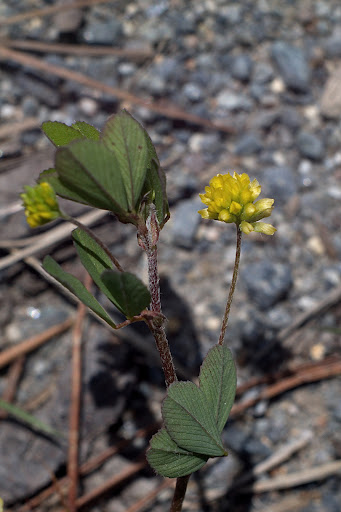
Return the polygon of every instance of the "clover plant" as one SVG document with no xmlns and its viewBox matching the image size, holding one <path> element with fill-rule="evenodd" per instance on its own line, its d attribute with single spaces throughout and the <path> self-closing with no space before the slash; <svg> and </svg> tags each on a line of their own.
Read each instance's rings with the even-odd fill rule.
<svg viewBox="0 0 341 512">
<path fill-rule="evenodd" d="M 259 221 L 272 213 L 274 199 L 258 199 L 261 189 L 257 179 L 251 182 L 247 174 L 219 174 L 211 179 L 210 184 L 200 196 L 207 208 L 199 211 L 201 217 L 235 224 L 237 236 L 236 256 L 234 270 L 218 343 L 210 349 L 201 366 L 198 386 L 191 382 L 180 382 L 177 378 L 165 331 L 166 317 L 162 314 L 157 261 L 157 246 L 161 230 L 169 218 L 165 175 L 151 140 L 146 131 L 126 110 L 108 119 L 101 133 L 91 125 L 80 121 L 70 126 L 58 122 L 45 122 L 41 128 L 56 147 L 54 168 L 42 171 L 35 187 L 25 187 L 25 192 L 21 194 L 28 223 L 34 228 L 60 217 L 78 226 L 72 233 L 74 245 L 82 263 L 98 287 L 127 319 L 117 326 L 108 312 L 76 277 L 64 271 L 60 265 L 48 255 L 43 260 L 43 268 L 112 328 L 117 329 L 141 320 L 146 323 L 153 335 L 159 352 L 167 389 L 162 406 L 163 427 L 151 438 L 147 459 L 155 472 L 165 477 L 178 478 L 171 508 L 172 512 L 181 511 L 189 476 L 204 465 L 209 458 L 228 456 L 221 437 L 235 398 L 236 382 L 236 370 L 231 352 L 224 341 L 231 303 L 237 279 L 242 235 L 253 231 L 271 235 L 275 232 L 275 227 Z M 105 245 L 90 229 L 63 212 L 58 203 L 57 196 L 112 212 L 120 222 L 133 224 L 136 228 L 138 244 L 147 255 L 149 282 L 147 286 L 135 273 L 127 272 Z"/>
</svg>

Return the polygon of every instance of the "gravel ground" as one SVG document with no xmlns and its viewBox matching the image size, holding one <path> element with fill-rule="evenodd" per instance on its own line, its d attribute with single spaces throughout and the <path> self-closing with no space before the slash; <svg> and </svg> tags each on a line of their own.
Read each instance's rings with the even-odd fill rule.
<svg viewBox="0 0 341 512">
<path fill-rule="evenodd" d="M 239 384 L 305 363 L 314 363 L 340 353 L 341 239 L 341 6 L 339 0 L 188 1 L 174 0 L 125 2 L 120 0 L 0 25 L 1 39 L 110 46 L 125 51 L 125 55 L 91 56 L 29 51 L 41 61 L 75 71 L 169 110 L 170 116 L 137 104 L 132 97 L 121 101 L 114 95 L 11 60 L 0 60 L 0 219 L 1 241 L 33 235 L 16 203 L 24 184 L 33 184 L 40 171 L 52 165 L 53 150 L 38 128 L 44 120 L 59 120 L 68 124 L 81 119 L 101 128 L 108 116 L 124 106 L 147 128 L 166 170 L 171 216 L 162 233 L 159 254 L 163 303 L 172 351 L 189 376 L 196 376 L 201 360 L 217 338 L 234 262 L 234 227 L 201 220 L 196 211 L 202 206 L 198 195 L 214 174 L 232 170 L 247 172 L 262 183 L 262 197 L 275 197 L 275 208 L 270 221 L 279 229 L 273 237 L 256 234 L 244 237 L 240 275 L 227 340 L 237 360 Z M 341 500 L 340 473 L 297 487 L 258 493 L 226 492 L 243 474 L 288 443 L 307 435 L 306 445 L 267 476 L 284 478 L 292 472 L 303 475 L 310 469 L 341 459 L 341 382 L 339 376 L 295 388 L 271 400 L 263 400 L 229 423 L 223 436 L 231 455 L 192 478 L 184 511 L 339 512 Z M 114 335 L 89 318 L 84 341 L 84 389 L 81 458 L 85 460 L 122 438 L 133 438 L 136 431 L 159 419 L 159 406 L 165 391 L 149 334 L 139 327 Z M 7 349 L 61 321 L 74 312 L 74 306 L 27 263 L 18 262 L 0 271 L 0 301 L 1 349 Z M 8 418 L 0 426 L 0 495 L 14 510 L 51 481 L 51 473 L 65 474 L 67 446 L 62 440 L 56 444 Z M 28 356 L 14 402 L 59 430 L 68 431 L 71 336 L 68 331 Z M 94 227 L 128 268 L 146 277 L 146 263 L 136 243 L 134 231 L 107 216 Z M 161 482 L 147 469 L 88 509 L 94 512 L 123 512 Z M 132 448 L 113 458 L 82 482 L 82 495 L 135 461 L 145 442 L 138 438 Z M 40 260 L 47 252 L 81 278 L 83 274 L 68 240 L 35 254 Z M 37 0 L 9 0 L 0 4 L 0 18 L 5 20 L 21 12 L 63 3 Z M 170 490 L 165 490 L 148 510 L 163 512 L 169 509 Z M 31 129 L 11 132 L 12 123 L 23 124 L 32 118 Z M 0 395 L 5 391 L 9 375 L 4 369 L 0 375 Z M 291 333 L 285 332 L 304 313 L 308 319 Z M 262 387 L 252 388 L 242 399 L 253 398 Z M 85 210 L 74 204 L 69 211 L 79 215 Z M 142 58 L 127 53 L 134 50 L 146 52 Z M 184 112 L 197 117 L 186 122 Z M 208 120 L 226 128 L 209 127 Z M 7 256 L 8 249 L 0 248 L 0 255 Z"/>
</svg>

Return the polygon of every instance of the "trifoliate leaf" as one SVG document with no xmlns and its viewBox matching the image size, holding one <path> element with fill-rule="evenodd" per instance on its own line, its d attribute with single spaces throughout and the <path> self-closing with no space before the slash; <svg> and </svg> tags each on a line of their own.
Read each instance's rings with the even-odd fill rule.
<svg viewBox="0 0 341 512">
<path fill-rule="evenodd" d="M 208 458 L 207 456 L 190 452 L 179 447 L 171 438 L 165 428 L 161 428 L 152 438 L 150 442 L 150 448 L 147 453 L 147 460 L 154 470 L 159 474 L 165 477 L 173 478 L 187 475 L 201 468 L 206 462 Z"/>
<path fill-rule="evenodd" d="M 211 457 L 227 455 L 222 444 L 219 433 L 212 411 L 204 393 L 192 382 L 177 382 L 170 385 L 162 407 L 162 413 L 166 429 L 173 440 L 178 446 L 186 450 Z"/>
<path fill-rule="evenodd" d="M 115 328 L 115 324 L 105 310 L 86 288 L 81 281 L 80 281 L 74 276 L 64 271 L 56 261 L 49 256 L 46 256 L 43 261 L 43 267 L 46 271 L 79 299 L 88 307 L 112 327 Z"/>
<path fill-rule="evenodd" d="M 207 401 L 210 405 L 219 433 L 221 433 L 225 425 L 234 402 L 236 387 L 236 370 L 231 351 L 224 345 L 216 345 L 209 351 L 202 364 L 199 377 L 200 389 L 204 394 Z"/>
<path fill-rule="evenodd" d="M 148 289 L 141 280 L 131 273 L 127 272 L 121 272 L 114 270 L 106 270 L 101 274 L 101 278 L 104 284 L 110 292 L 111 300 L 121 312 L 129 318 L 140 314 L 150 303 L 151 297 Z"/>
</svg>

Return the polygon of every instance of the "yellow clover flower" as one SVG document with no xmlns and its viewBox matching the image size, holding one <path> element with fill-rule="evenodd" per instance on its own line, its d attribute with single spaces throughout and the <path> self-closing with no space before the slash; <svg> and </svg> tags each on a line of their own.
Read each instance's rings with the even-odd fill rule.
<svg viewBox="0 0 341 512">
<path fill-rule="evenodd" d="M 31 228 L 43 225 L 61 216 L 55 192 L 49 183 L 43 182 L 34 187 L 24 186 L 25 192 L 20 195 L 20 196 L 23 201 L 23 205 L 25 210 L 26 219 Z"/>
<path fill-rule="evenodd" d="M 258 197 L 261 191 L 261 187 L 255 178 L 251 183 L 249 177 L 246 173 L 240 174 L 234 172 L 233 176 L 229 174 L 218 174 L 210 180 L 209 186 L 205 186 L 205 194 L 199 194 L 202 202 L 209 207 L 199 211 L 202 218 L 218 220 L 227 223 L 235 223 L 246 235 L 253 231 L 263 233 L 269 235 L 273 235 L 276 230 L 272 225 L 257 221 L 271 215 L 273 208 L 274 199 L 265 198 L 254 202 Z"/>
</svg>

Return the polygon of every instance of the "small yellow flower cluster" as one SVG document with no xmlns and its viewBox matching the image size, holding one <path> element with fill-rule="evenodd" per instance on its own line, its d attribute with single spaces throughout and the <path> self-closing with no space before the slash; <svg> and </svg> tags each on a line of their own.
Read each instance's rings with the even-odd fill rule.
<svg viewBox="0 0 341 512">
<path fill-rule="evenodd" d="M 218 220 L 227 223 L 235 223 L 246 235 L 253 231 L 263 233 L 269 235 L 273 235 L 276 230 L 272 225 L 257 221 L 266 217 L 270 216 L 273 208 L 274 199 L 265 198 L 254 202 L 258 197 L 261 191 L 261 187 L 256 179 L 251 182 L 249 177 L 246 173 L 240 174 L 234 172 L 233 176 L 229 174 L 219 174 L 211 179 L 209 185 L 205 187 L 205 194 L 199 194 L 202 202 L 209 207 L 199 211 L 202 218 Z"/>
<path fill-rule="evenodd" d="M 20 196 L 23 201 L 23 205 L 25 209 L 25 214 L 29 225 L 33 228 L 43 225 L 57 218 L 61 215 L 55 193 L 50 184 L 46 182 L 42 182 L 34 187 L 24 186 L 25 192 L 20 195 Z"/>
</svg>

